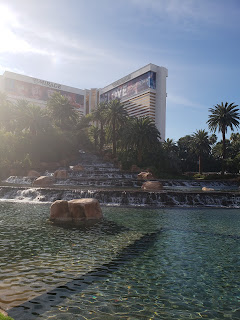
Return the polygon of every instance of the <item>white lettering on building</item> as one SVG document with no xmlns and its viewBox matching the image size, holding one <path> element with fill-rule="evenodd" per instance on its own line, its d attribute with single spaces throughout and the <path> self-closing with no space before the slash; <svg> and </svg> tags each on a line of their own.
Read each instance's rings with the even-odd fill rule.
<svg viewBox="0 0 240 320">
<path fill-rule="evenodd" d="M 36 84 L 38 84 L 51 88 L 57 89 L 61 89 L 61 85 L 59 84 L 47 81 L 35 78 L 33 78 L 33 82 Z"/>
</svg>

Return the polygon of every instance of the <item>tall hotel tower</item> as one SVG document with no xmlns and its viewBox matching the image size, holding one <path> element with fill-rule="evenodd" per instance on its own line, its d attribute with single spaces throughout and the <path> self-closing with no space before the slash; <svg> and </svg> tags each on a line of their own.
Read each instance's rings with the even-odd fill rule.
<svg viewBox="0 0 240 320">
<path fill-rule="evenodd" d="M 154 122 L 161 135 L 161 140 L 165 141 L 166 123 L 166 78 L 168 75 L 168 71 L 166 68 L 157 66 L 153 64 L 149 64 L 136 71 L 107 86 L 100 90 L 100 101 L 106 101 L 108 102 L 114 99 L 119 98 L 130 116 L 135 117 L 150 117 Z"/>
</svg>

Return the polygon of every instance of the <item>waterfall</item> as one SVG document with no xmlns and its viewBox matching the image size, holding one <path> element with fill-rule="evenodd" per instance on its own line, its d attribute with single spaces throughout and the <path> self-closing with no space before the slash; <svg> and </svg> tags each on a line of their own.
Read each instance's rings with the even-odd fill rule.
<svg viewBox="0 0 240 320">
<path fill-rule="evenodd" d="M 110 190 L 83 190 L 75 189 L 71 190 L 67 189 L 39 188 L 10 187 L 2 186 L 0 189 L 0 198 L 5 201 L 23 201 L 46 202 L 52 202 L 56 200 L 68 200 L 82 198 L 96 198 L 102 205 L 121 206 L 162 208 L 163 207 L 215 207 L 240 208 L 240 193 L 216 192 L 207 193 L 201 192 L 177 192 L 171 191 L 153 192 Z"/>
<path fill-rule="evenodd" d="M 106 205 L 119 206 L 121 205 L 139 207 L 155 207 L 157 208 L 169 206 L 174 207 L 199 207 L 206 206 L 239 208 L 240 194 L 237 182 L 231 181 L 214 181 L 192 180 L 159 180 L 163 186 L 162 192 L 146 192 L 141 190 L 143 181 L 137 179 L 137 173 L 133 172 L 124 172 L 117 168 L 110 162 L 105 161 L 94 155 L 85 153 L 80 155 L 79 163 L 76 163 L 67 168 L 60 168 L 67 171 L 67 179 L 55 179 L 54 185 L 50 188 L 34 188 L 30 187 L 34 179 L 27 177 L 12 176 L 4 181 L 4 186 L 0 187 L 0 199 L 7 201 L 19 201 L 52 202 L 59 199 L 69 200 L 80 198 L 97 198 L 101 204 Z M 83 171 L 74 171 L 74 166 L 79 164 L 83 167 Z M 210 192 L 202 192 L 203 187 L 214 189 Z M 46 171 L 45 175 L 53 176 L 53 172 Z M 89 190 L 90 188 L 95 190 Z M 14 186 L 19 185 L 19 187 Z"/>
</svg>

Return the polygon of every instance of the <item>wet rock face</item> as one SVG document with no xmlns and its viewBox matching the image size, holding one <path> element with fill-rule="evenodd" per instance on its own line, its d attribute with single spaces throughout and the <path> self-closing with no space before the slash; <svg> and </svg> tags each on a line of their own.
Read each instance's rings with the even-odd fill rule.
<svg viewBox="0 0 240 320">
<path fill-rule="evenodd" d="M 81 199 L 71 200 L 70 201 L 60 200 L 55 201 L 51 206 L 50 213 L 50 220 L 54 222 L 78 222 L 90 220 L 98 220 L 103 217 L 101 208 L 98 200 L 95 199 L 85 198 Z"/>
<path fill-rule="evenodd" d="M 33 178 L 37 178 L 41 176 L 41 175 L 38 171 L 32 170 L 30 170 L 27 175 L 28 177 Z"/>
<path fill-rule="evenodd" d="M 82 165 L 78 164 L 79 165 L 76 165 L 71 169 L 76 172 L 83 171 L 84 171 L 84 167 Z"/>
<path fill-rule="evenodd" d="M 138 174 L 137 179 L 140 180 L 150 180 L 154 179 L 153 175 L 151 174 L 153 173 L 147 172 L 142 172 Z"/>
<path fill-rule="evenodd" d="M 148 181 L 144 182 L 141 188 L 146 191 L 158 191 L 163 189 L 162 183 L 158 181 Z"/>
<path fill-rule="evenodd" d="M 202 191 L 208 191 L 206 192 L 210 191 L 214 191 L 214 189 L 213 188 L 203 187 L 202 186 Z"/>
<path fill-rule="evenodd" d="M 40 177 L 35 180 L 34 179 L 33 186 L 36 186 L 43 187 L 52 185 L 54 181 L 52 177 L 46 176 L 40 176 Z"/>
<path fill-rule="evenodd" d="M 54 177 L 57 179 L 66 179 L 68 178 L 68 174 L 67 170 L 56 170 L 54 173 Z"/>
</svg>

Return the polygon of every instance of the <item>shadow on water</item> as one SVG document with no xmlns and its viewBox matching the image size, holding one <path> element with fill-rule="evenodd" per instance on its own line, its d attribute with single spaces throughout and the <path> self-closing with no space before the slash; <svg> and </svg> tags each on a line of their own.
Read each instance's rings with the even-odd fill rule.
<svg viewBox="0 0 240 320">
<path fill-rule="evenodd" d="M 104 218 L 100 220 L 89 220 L 77 222 L 53 222 L 49 220 L 46 221 L 54 227 L 57 227 L 69 230 L 78 230 L 82 232 L 91 232 L 97 235 L 97 234 L 101 234 L 112 235 L 114 236 L 126 231 L 129 231 L 130 229 L 126 227 L 122 226 L 120 226 L 114 222 Z"/>
<path fill-rule="evenodd" d="M 63 300 L 84 290 L 96 281 L 101 281 L 120 268 L 133 260 L 153 246 L 161 230 L 156 231 L 158 232 L 151 233 L 147 233 L 125 248 L 110 262 L 103 265 L 93 270 L 78 278 L 73 279 L 65 284 L 60 286 L 37 297 L 18 306 L 8 310 L 9 316 L 19 320 L 32 320 L 51 309 L 53 307 L 61 303 Z"/>
</svg>

